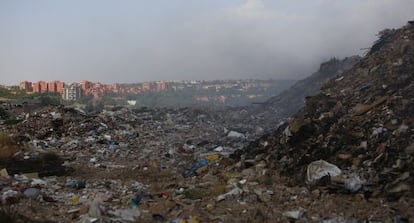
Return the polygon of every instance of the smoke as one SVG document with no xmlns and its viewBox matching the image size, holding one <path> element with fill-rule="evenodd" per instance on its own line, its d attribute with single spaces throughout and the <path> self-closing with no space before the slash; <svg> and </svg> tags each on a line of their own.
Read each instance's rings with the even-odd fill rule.
<svg viewBox="0 0 414 223">
<path fill-rule="evenodd" d="M 203 79 L 274 78 L 303 78 L 316 70 L 320 63 L 332 57 L 343 57 L 365 53 L 359 49 L 370 47 L 377 37 L 376 33 L 385 28 L 400 27 L 413 18 L 414 0 L 317 0 L 273 1 L 249 0 L 236 4 L 211 1 L 211 3 L 189 3 L 184 7 L 174 7 L 182 1 L 174 0 L 161 6 L 155 2 L 151 8 L 141 1 L 132 1 L 124 5 L 104 1 L 79 7 L 83 1 L 73 1 L 64 4 L 46 0 L 49 9 L 46 13 L 42 7 L 23 8 L 34 12 L 24 20 L 15 16 L 0 15 L 0 28 L 5 31 L 0 36 L 0 47 L 5 50 L 0 51 L 0 75 L 5 83 L 16 83 L 21 80 L 58 79 L 69 81 L 78 81 L 84 79 L 106 82 L 136 82 L 150 80 Z M 147 11 L 152 11 L 154 15 L 150 15 Z"/>
<path fill-rule="evenodd" d="M 180 75 L 185 79 L 228 78 L 301 78 L 315 71 L 321 62 L 332 57 L 343 57 L 365 53 L 359 49 L 369 47 L 376 38 L 375 34 L 384 28 L 393 27 L 398 27 L 405 24 L 414 9 L 414 4 L 404 0 L 398 0 L 360 1 L 350 4 L 343 1 L 327 0 L 321 0 L 314 4 L 313 9 L 301 14 L 294 11 L 290 12 L 268 7 L 260 0 L 247 0 L 241 5 L 222 9 L 214 14 L 200 15 L 195 19 L 183 24 L 172 33 L 174 38 L 167 40 L 161 49 L 169 49 L 164 53 L 173 52 L 173 57 L 163 56 L 171 59 L 161 61 L 158 73 L 165 73 L 163 67 L 169 70 L 178 70 Z M 305 0 L 296 2 L 305 4 Z"/>
</svg>

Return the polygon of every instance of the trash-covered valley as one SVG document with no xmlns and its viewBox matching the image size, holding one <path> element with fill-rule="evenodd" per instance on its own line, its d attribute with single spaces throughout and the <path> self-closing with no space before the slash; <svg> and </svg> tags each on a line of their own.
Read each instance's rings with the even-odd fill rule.
<svg viewBox="0 0 414 223">
<path fill-rule="evenodd" d="M 260 107 L 219 109 L 211 108 L 143 108 L 111 107 L 99 113 L 88 113 L 78 108 L 61 106 L 3 105 L 19 122 L 15 124 L 0 124 L 0 187 L 1 193 L 0 222 L 169 222 L 179 223 L 216 222 L 318 222 L 331 223 L 354 222 L 414 222 L 414 25 L 410 23 L 399 29 L 383 31 L 371 50 L 352 67 L 333 73 L 334 77 L 324 82 L 319 94 L 306 98 L 306 105 L 298 113 L 283 119 L 275 110 L 262 112 L 269 104 Z"/>
</svg>

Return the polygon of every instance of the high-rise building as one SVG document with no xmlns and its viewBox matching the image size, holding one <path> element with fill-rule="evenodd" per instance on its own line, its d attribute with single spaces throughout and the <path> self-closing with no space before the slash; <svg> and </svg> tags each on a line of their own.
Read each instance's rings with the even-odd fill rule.
<svg viewBox="0 0 414 223">
<path fill-rule="evenodd" d="M 22 90 L 24 90 L 28 92 L 31 92 L 33 88 L 32 87 L 32 83 L 28 81 L 24 81 L 20 83 L 19 88 Z"/>
<path fill-rule="evenodd" d="M 56 85 L 56 92 L 59 92 L 57 93 L 62 94 L 63 92 L 63 88 L 65 87 L 65 83 L 60 81 L 55 81 Z"/>
<path fill-rule="evenodd" d="M 73 83 L 71 84 L 69 84 L 63 88 L 62 97 L 62 99 L 69 101 L 75 101 L 81 98 L 82 96 L 82 88 L 79 84 Z"/>
<path fill-rule="evenodd" d="M 32 84 L 32 88 L 34 93 L 41 93 L 41 86 L 39 82 L 36 82 Z"/>
<path fill-rule="evenodd" d="M 51 81 L 53 82 L 48 82 L 47 84 L 48 92 L 54 93 L 57 92 L 57 86 L 55 81 Z"/>
<path fill-rule="evenodd" d="M 86 80 L 82 80 L 81 83 L 82 90 L 86 91 L 86 90 L 91 88 L 93 87 L 93 83 Z"/>
<path fill-rule="evenodd" d="M 39 81 L 40 89 L 40 93 L 44 93 L 48 92 L 48 86 L 46 81 Z"/>
</svg>

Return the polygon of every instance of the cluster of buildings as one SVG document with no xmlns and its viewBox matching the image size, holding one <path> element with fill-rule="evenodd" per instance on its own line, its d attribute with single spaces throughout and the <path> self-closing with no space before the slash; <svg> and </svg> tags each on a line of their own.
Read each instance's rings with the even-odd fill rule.
<svg viewBox="0 0 414 223">
<path fill-rule="evenodd" d="M 61 81 L 53 81 L 49 82 L 43 81 L 32 82 L 26 81 L 24 81 L 19 84 L 19 89 L 21 90 L 25 90 L 27 94 L 38 93 L 57 93 L 61 95 L 62 99 L 70 101 L 75 101 L 82 97 L 83 93 L 82 89 L 80 85 L 76 83 L 67 84 Z"/>
<path fill-rule="evenodd" d="M 34 82 L 24 81 L 19 84 L 19 88 L 29 94 L 36 93 L 57 93 L 61 95 L 63 100 L 74 101 L 84 96 L 90 96 L 95 98 L 99 98 L 107 94 L 113 93 L 114 94 L 137 94 L 145 92 L 159 92 L 167 90 L 171 88 L 169 83 L 164 81 L 152 82 L 146 82 L 138 84 L 121 84 L 117 83 L 113 84 L 105 84 L 92 82 L 84 80 L 79 83 L 73 83 L 67 84 L 61 81 L 50 81 L 52 82 L 40 81 Z"/>
<path fill-rule="evenodd" d="M 24 81 L 20 83 L 19 88 L 23 90 L 26 90 L 26 92 L 31 93 L 62 93 L 65 86 L 65 83 L 60 81 L 51 81 L 53 82 L 40 81 L 34 82 Z"/>
<path fill-rule="evenodd" d="M 147 92 L 161 92 L 169 90 L 176 91 L 182 91 L 189 90 L 189 92 L 195 91 L 200 93 L 193 96 L 196 101 L 206 102 L 215 101 L 223 103 L 230 97 L 244 95 L 250 99 L 253 99 L 262 96 L 259 91 L 267 91 L 278 86 L 281 82 L 273 80 L 227 80 L 205 81 L 160 81 L 126 84 L 113 83 L 115 84 L 105 84 L 84 80 L 78 83 L 72 83 L 68 84 L 61 81 L 50 81 L 52 82 L 40 81 L 34 82 L 24 81 L 20 83 L 19 88 L 29 94 L 34 93 L 55 93 L 60 94 L 63 100 L 71 101 L 75 101 L 83 97 L 89 97 L 97 99 L 101 98 L 106 95 L 112 96 L 127 95 L 138 95 Z"/>
</svg>

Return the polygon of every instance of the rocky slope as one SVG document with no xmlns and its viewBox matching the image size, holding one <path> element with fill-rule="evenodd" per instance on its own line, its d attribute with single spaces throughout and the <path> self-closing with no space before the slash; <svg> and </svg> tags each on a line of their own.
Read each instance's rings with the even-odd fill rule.
<svg viewBox="0 0 414 223">
<path fill-rule="evenodd" d="M 256 104 L 255 106 L 239 107 L 231 109 L 227 108 L 221 112 L 221 116 L 225 117 L 225 121 L 232 123 L 236 123 L 238 122 L 246 126 L 250 126 L 249 130 L 246 129 L 244 132 L 254 132 L 255 129 L 268 133 L 278 128 L 280 122 L 289 118 L 304 107 L 306 97 L 313 96 L 319 93 L 320 89 L 324 82 L 333 77 L 339 75 L 352 68 L 361 58 L 360 56 L 351 56 L 341 60 L 333 58 L 321 64 L 319 70 L 308 77 L 295 83 L 293 86 L 276 96 L 269 99 L 263 103 Z"/>
<path fill-rule="evenodd" d="M 263 106 L 260 106 L 256 112 L 261 112 L 267 116 L 267 119 L 276 119 L 286 118 L 298 112 L 305 104 L 305 98 L 309 96 L 313 96 L 319 93 L 322 85 L 328 79 L 341 74 L 350 69 L 361 59 L 359 56 L 354 56 L 339 60 L 334 58 L 321 64 L 319 70 L 308 77 L 299 81 L 287 90 L 276 96 L 271 98 L 265 102 Z"/>
<path fill-rule="evenodd" d="M 401 199 L 412 198 L 414 190 L 414 77 L 414 25 L 410 23 L 400 29 L 383 31 L 369 53 L 351 69 L 328 81 L 322 88 L 320 94 L 307 99 L 305 108 L 288 123 L 282 126 L 276 131 L 251 144 L 244 152 L 241 157 L 248 159 L 263 159 L 270 168 L 276 170 L 292 185 L 301 185 L 305 184 L 306 167 L 313 161 L 323 159 L 338 166 L 346 177 L 357 174 L 365 185 L 359 190 L 369 196 L 383 196 L 391 201 Z M 328 181 L 323 183 L 332 186 L 332 182 Z M 237 153 L 235 157 L 240 157 L 241 153 Z"/>
</svg>

